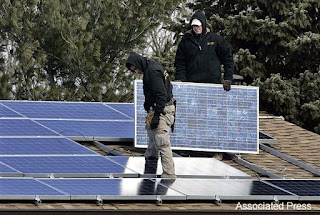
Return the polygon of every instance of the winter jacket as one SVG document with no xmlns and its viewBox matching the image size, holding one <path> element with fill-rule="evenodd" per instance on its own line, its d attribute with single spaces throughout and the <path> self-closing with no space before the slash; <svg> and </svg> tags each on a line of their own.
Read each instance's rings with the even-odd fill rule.
<svg viewBox="0 0 320 215">
<path fill-rule="evenodd" d="M 189 22 L 196 18 L 200 20 L 202 24 L 202 34 L 198 35 L 195 34 L 192 29 L 186 32 L 178 46 L 175 59 L 176 75 L 175 79 L 178 80 L 191 82 L 212 83 L 221 83 L 221 72 L 220 65 L 223 64 L 225 72 L 224 77 L 225 80 L 232 80 L 234 67 L 234 63 L 231 49 L 224 38 L 210 31 L 206 26 L 206 16 L 200 11 L 196 11 Z"/>
<path fill-rule="evenodd" d="M 168 74 L 164 68 L 161 64 L 152 60 L 146 58 L 134 52 L 131 52 L 126 63 L 127 68 L 130 69 L 130 66 L 133 65 L 143 72 L 143 87 L 145 98 L 145 104 L 144 106 L 147 111 L 152 107 L 156 113 L 164 113 L 165 104 L 171 101 L 173 97 L 172 92 L 172 85 Z"/>
</svg>

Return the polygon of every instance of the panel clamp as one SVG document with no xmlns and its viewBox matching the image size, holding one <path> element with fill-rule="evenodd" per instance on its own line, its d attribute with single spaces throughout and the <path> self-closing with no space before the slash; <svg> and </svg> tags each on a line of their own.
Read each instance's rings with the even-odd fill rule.
<svg viewBox="0 0 320 215">
<path fill-rule="evenodd" d="M 96 198 L 96 204 L 99 206 L 103 205 L 103 200 L 102 200 L 100 195 L 97 195 Z"/>
</svg>

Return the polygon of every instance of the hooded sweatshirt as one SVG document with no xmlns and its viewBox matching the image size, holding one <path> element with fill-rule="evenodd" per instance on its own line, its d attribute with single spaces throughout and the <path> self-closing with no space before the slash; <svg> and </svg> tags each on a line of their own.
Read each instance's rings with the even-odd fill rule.
<svg viewBox="0 0 320 215">
<path fill-rule="evenodd" d="M 221 83 L 221 64 L 223 64 L 225 69 L 224 80 L 232 80 L 234 67 L 234 63 L 231 49 L 224 38 L 210 31 L 207 27 L 206 17 L 202 11 L 198 10 L 193 15 L 190 21 L 190 24 L 195 18 L 201 21 L 202 25 L 202 32 L 200 35 L 196 35 L 192 29 L 186 32 L 178 46 L 175 59 L 176 75 L 175 79 L 183 81 L 203 83 Z"/>
<path fill-rule="evenodd" d="M 132 51 L 127 59 L 126 66 L 129 70 L 131 65 L 133 65 L 143 72 L 143 87 L 145 98 L 145 109 L 148 110 L 152 107 L 156 113 L 160 114 L 161 113 L 165 114 L 164 110 L 166 103 L 170 101 L 173 98 L 172 93 L 172 85 L 169 77 L 166 71 L 163 66 L 159 63 L 152 60 L 146 58 Z"/>
</svg>

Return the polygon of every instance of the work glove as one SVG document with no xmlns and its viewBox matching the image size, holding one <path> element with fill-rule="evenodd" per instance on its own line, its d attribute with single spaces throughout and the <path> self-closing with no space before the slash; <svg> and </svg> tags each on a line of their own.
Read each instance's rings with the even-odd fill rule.
<svg viewBox="0 0 320 215">
<path fill-rule="evenodd" d="M 149 103 L 145 102 L 144 103 L 144 108 L 148 113 L 150 111 L 150 107 Z"/>
<path fill-rule="evenodd" d="M 231 81 L 229 80 L 224 80 L 223 83 L 223 87 L 225 91 L 229 91 L 231 88 Z"/>
<path fill-rule="evenodd" d="M 160 113 L 155 112 L 155 113 L 151 121 L 150 126 L 151 130 L 153 130 L 157 128 L 159 124 L 160 120 Z"/>
</svg>

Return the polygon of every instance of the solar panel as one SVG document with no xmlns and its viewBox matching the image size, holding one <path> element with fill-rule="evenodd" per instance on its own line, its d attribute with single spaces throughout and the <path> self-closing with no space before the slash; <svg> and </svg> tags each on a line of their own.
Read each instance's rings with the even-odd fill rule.
<svg viewBox="0 0 320 215">
<path fill-rule="evenodd" d="M 217 198 L 223 200 L 275 200 L 276 195 L 278 200 L 284 199 L 289 200 L 298 200 L 298 196 L 294 196 L 287 192 L 276 188 L 266 184 L 260 181 L 255 180 L 243 179 L 187 179 L 179 178 L 169 185 L 169 187 L 182 193 L 187 195 L 187 199 L 213 199 Z M 166 182 L 163 179 L 161 183 Z"/>
<path fill-rule="evenodd" d="M 134 119 L 135 114 L 134 111 L 134 104 L 132 103 L 103 103 L 109 107 L 116 109 L 118 111 L 119 111 L 127 116 L 128 116 L 133 119 Z"/>
<path fill-rule="evenodd" d="M 21 173 L 6 165 L 0 162 L 0 176 L 12 176 L 10 177 L 17 176 L 22 176 L 22 173 Z"/>
<path fill-rule="evenodd" d="M 48 177 L 52 176 L 59 177 L 110 177 L 108 176 L 117 177 L 137 177 L 138 174 L 115 163 L 107 159 L 102 156 L 17 156 L 7 157 L 9 156 L 1 157 L 0 155 L 0 162 L 1 162 L 21 172 L 28 177 Z"/>
<path fill-rule="evenodd" d="M 239 170 L 213 158 L 182 157 L 174 157 L 175 173 L 180 179 L 181 177 L 196 178 L 251 178 L 251 176 Z M 113 161 L 146 177 L 155 177 L 162 174 L 162 168 L 160 160 L 158 161 L 145 162 L 145 158 L 143 157 L 112 156 L 105 157 Z"/>
<path fill-rule="evenodd" d="M 93 151 L 83 146 L 78 143 L 73 141 L 66 138 L 60 138 L 55 138 L 0 138 L 0 155 L 47 155 L 70 154 L 68 155 L 77 154 L 98 154 Z"/>
<path fill-rule="evenodd" d="M 23 116 L 13 111 L 6 107 L 1 104 L 0 105 L 0 118 L 7 117 L 23 117 Z"/>
<path fill-rule="evenodd" d="M 107 106 L 102 103 L 90 102 L 72 102 L 40 101 L 11 101 L 1 101 L 1 103 L 10 108 L 20 113 L 29 118 L 35 118 L 58 119 L 76 119 L 114 120 L 130 120 L 131 118 Z"/>
<path fill-rule="evenodd" d="M 320 180 L 315 180 L 311 179 L 307 180 L 305 179 L 301 180 L 297 179 L 293 179 L 291 180 L 264 180 L 264 181 L 286 190 L 300 196 L 317 196 L 319 201 L 320 197 Z"/>
<path fill-rule="evenodd" d="M 62 191 L 71 195 L 71 199 L 78 199 L 85 200 L 96 199 L 98 195 L 102 200 L 105 199 L 116 200 L 156 200 L 160 195 L 162 199 L 169 199 L 184 200 L 185 196 L 178 192 L 163 186 L 156 182 L 152 181 L 148 179 L 134 178 L 124 178 L 122 179 L 41 179 L 41 181 Z"/>
<path fill-rule="evenodd" d="M 232 86 L 232 89 L 228 92 L 224 91 L 221 85 L 211 84 L 203 84 L 180 82 L 173 82 L 173 93 L 174 97 L 177 101 L 177 107 L 175 131 L 170 134 L 171 145 L 173 149 L 186 150 L 213 151 L 254 153 L 258 153 L 258 109 L 258 99 L 259 93 L 257 87 Z M 145 128 L 145 119 L 146 113 L 143 106 L 144 101 L 143 86 L 141 80 L 135 80 L 135 105 L 136 116 L 135 120 L 136 124 L 135 139 L 135 147 L 146 147 L 148 138 Z"/>
<path fill-rule="evenodd" d="M 134 133 L 134 125 L 132 121 L 84 121 L 62 120 L 37 120 L 35 121 L 57 132 L 62 135 L 74 140 L 79 141 L 99 140 L 102 141 L 113 141 L 132 140 Z"/>
<path fill-rule="evenodd" d="M 0 136 L 4 137 L 9 136 L 40 136 L 38 137 L 45 136 L 58 136 L 59 134 L 42 126 L 35 122 L 29 119 L 0 119 Z"/>
<path fill-rule="evenodd" d="M 61 198 L 61 199 L 65 196 L 67 196 L 65 194 L 38 181 L 34 179 L 24 178 L 0 178 L 0 199 L 4 200 L 13 199 L 21 200 L 24 199 L 31 199 L 35 200 L 36 196 L 41 196 L 42 194 L 44 199 L 48 196 L 52 196 L 51 199 L 57 199 Z"/>
</svg>

